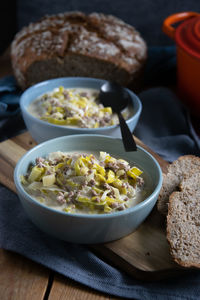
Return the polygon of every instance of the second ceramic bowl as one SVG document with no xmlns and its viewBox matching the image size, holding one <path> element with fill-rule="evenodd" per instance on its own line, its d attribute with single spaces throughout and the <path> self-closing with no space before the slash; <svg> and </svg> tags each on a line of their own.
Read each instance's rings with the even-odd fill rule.
<svg viewBox="0 0 200 300">
<path fill-rule="evenodd" d="M 37 84 L 27 89 L 22 95 L 20 101 L 20 105 L 24 121 L 31 135 L 37 143 L 39 143 L 57 137 L 70 135 L 77 134 L 96 134 L 112 136 L 117 137 L 121 137 L 120 129 L 119 125 L 116 125 L 98 128 L 79 128 L 64 126 L 56 125 L 46 122 L 35 117 L 31 114 L 28 110 L 30 103 L 43 94 L 51 91 L 55 88 L 61 86 L 65 88 L 91 88 L 99 90 L 102 84 L 107 81 L 91 78 L 74 77 L 72 78 L 68 77 L 66 78 L 59 78 L 45 81 Z M 132 91 L 128 90 L 131 98 L 131 104 L 133 108 L 133 115 L 126 121 L 132 133 L 136 126 L 141 113 L 142 107 L 141 102 L 137 96 Z"/>
</svg>

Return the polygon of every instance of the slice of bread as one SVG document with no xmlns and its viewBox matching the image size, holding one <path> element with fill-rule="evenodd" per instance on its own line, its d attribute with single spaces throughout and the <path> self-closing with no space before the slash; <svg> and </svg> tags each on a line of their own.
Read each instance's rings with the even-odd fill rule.
<svg viewBox="0 0 200 300">
<path fill-rule="evenodd" d="M 200 172 L 200 157 L 197 157 L 193 155 L 186 155 L 180 157 L 171 164 L 168 168 L 167 174 L 163 176 L 163 184 L 158 198 L 157 207 L 158 211 L 164 215 L 167 215 L 169 198 L 170 194 L 178 190 L 179 190 L 179 186 L 183 178 L 186 177 L 190 178 L 193 173 L 197 173 Z"/>
<path fill-rule="evenodd" d="M 199 193 L 200 189 L 200 169 L 199 167 L 199 171 L 193 174 L 190 177 L 186 176 L 184 177 L 179 186 L 181 191 L 183 191 L 187 192 L 191 194 L 191 193 L 195 192 Z"/>
<path fill-rule="evenodd" d="M 184 267 L 193 267 L 200 268 L 200 172 L 191 175 L 189 178 L 185 177 L 181 183 L 180 187 L 181 191 L 172 193 L 169 198 L 169 206 L 167 218 L 167 239 L 170 245 L 170 251 L 173 258 L 177 263 Z"/>
</svg>

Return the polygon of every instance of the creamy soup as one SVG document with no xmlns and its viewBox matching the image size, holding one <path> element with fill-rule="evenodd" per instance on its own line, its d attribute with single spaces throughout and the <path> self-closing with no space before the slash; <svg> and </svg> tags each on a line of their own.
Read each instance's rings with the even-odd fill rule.
<svg viewBox="0 0 200 300">
<path fill-rule="evenodd" d="M 78 153 L 62 152 L 51 152 L 46 158 L 40 157 L 37 158 L 34 165 L 30 165 L 27 174 L 21 176 L 21 181 L 24 188 L 29 194 L 42 203 L 54 209 L 70 213 L 80 213 L 95 214 L 109 213 L 124 210 L 135 205 L 145 199 L 152 191 L 146 176 L 136 165 L 130 165 L 126 160 L 115 158 L 106 152 L 94 153 L 76 152 Z"/>
<path fill-rule="evenodd" d="M 52 91 L 44 94 L 35 100 L 29 105 L 28 110 L 31 114 L 40 119 L 53 124 L 57 125 L 73 127 L 88 128 L 96 128 L 110 126 L 118 124 L 118 118 L 116 114 L 112 112 L 111 107 L 105 107 L 98 101 L 98 97 L 99 91 L 94 89 L 84 88 L 70 88 L 66 89 L 61 86 L 58 88 L 56 88 Z M 126 120 L 131 114 L 132 112 L 129 106 L 129 108 L 124 109 L 123 114 Z"/>
</svg>

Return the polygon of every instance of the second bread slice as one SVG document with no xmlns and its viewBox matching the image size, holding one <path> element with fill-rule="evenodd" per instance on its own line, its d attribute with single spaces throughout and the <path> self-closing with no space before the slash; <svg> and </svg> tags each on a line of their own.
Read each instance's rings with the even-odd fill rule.
<svg viewBox="0 0 200 300">
<path fill-rule="evenodd" d="M 170 251 L 172 256 L 176 262 L 182 266 L 187 267 L 195 267 L 200 268 L 200 173 L 196 173 L 189 178 L 184 178 L 179 187 L 183 190 L 179 192 L 174 192 L 170 195 L 169 202 L 169 206 L 167 220 L 167 238 L 170 245 Z"/>
<path fill-rule="evenodd" d="M 180 157 L 176 160 L 169 166 L 167 174 L 163 176 L 163 183 L 157 204 L 158 211 L 164 215 L 167 215 L 169 198 L 170 194 L 178 190 L 179 190 L 179 186 L 183 178 L 185 177 L 189 178 L 194 173 L 199 173 L 200 171 L 200 157 L 197 157 L 193 155 L 186 155 Z"/>
</svg>

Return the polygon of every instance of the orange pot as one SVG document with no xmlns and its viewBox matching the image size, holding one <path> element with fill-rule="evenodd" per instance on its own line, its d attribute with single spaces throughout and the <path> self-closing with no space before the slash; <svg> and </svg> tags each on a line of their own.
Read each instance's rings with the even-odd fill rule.
<svg viewBox="0 0 200 300">
<path fill-rule="evenodd" d="M 177 50 L 177 72 L 178 88 L 180 96 L 183 101 L 189 109 L 194 116 L 200 117 L 200 14 L 195 12 L 183 12 L 181 13 L 174 14 L 165 19 L 163 26 L 163 31 L 171 38 L 175 41 Z M 179 24 L 176 28 L 171 25 L 175 24 L 179 22 Z"/>
</svg>

